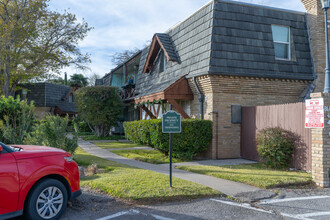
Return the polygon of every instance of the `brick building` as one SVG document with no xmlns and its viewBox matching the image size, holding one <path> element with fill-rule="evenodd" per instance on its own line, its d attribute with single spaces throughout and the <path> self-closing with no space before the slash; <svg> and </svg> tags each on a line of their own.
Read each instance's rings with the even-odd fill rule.
<svg viewBox="0 0 330 220">
<path fill-rule="evenodd" d="M 164 111 L 168 110 L 168 104 L 172 104 L 176 110 L 185 118 L 191 117 L 208 119 L 213 121 L 213 137 L 211 145 L 204 157 L 216 159 L 240 157 L 240 142 L 241 128 L 239 114 L 240 106 L 248 106 L 278 104 L 303 101 L 313 90 L 317 91 L 322 88 L 324 64 L 324 40 L 320 6 L 318 0 L 302 0 L 306 7 L 307 13 L 299 12 L 225 0 L 213 0 L 188 18 L 165 33 L 158 33 L 154 35 L 150 46 L 142 50 L 139 55 L 133 95 L 123 100 L 127 103 L 140 107 L 140 119 L 159 118 Z M 103 78 L 103 82 L 107 81 L 114 71 Z"/>
</svg>

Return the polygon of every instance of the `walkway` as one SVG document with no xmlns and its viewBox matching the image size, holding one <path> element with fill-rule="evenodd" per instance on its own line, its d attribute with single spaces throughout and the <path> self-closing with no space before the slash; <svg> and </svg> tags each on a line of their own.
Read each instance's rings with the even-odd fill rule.
<svg viewBox="0 0 330 220">
<path fill-rule="evenodd" d="M 256 187 L 245 184 L 222 179 L 200 174 L 198 174 L 182 170 L 173 169 L 173 176 L 178 178 L 197 183 L 212 188 L 221 192 L 229 196 L 238 198 L 245 201 L 254 201 L 274 196 L 273 192 L 262 190 Z M 103 149 L 87 141 L 85 141 L 79 138 L 78 144 L 82 149 L 91 154 L 99 157 L 120 163 L 126 164 L 131 166 L 156 172 L 164 174 L 169 175 L 169 168 L 168 164 L 156 165 L 131 159 L 125 158 L 113 153 L 106 149 Z M 179 163 L 179 165 L 189 165 L 193 164 L 210 165 L 224 165 L 225 163 L 233 165 L 236 164 L 246 163 L 246 160 L 239 159 L 237 160 L 226 160 L 195 162 Z"/>
</svg>

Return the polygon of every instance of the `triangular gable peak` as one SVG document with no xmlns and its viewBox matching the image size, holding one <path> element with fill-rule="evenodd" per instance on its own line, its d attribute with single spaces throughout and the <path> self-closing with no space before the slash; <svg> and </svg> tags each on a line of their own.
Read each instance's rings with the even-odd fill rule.
<svg viewBox="0 0 330 220">
<path fill-rule="evenodd" d="M 143 74 L 154 70 L 154 62 L 157 57 L 158 54 L 160 49 L 162 49 L 167 60 L 167 61 L 171 61 L 178 62 L 179 60 L 174 48 L 171 38 L 168 34 L 158 33 L 156 33 L 153 37 L 153 38 L 146 60 L 143 70 Z"/>
</svg>

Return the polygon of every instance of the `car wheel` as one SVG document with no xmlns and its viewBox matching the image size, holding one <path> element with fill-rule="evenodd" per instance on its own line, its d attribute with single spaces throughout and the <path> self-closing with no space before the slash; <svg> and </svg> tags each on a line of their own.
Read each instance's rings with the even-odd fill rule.
<svg viewBox="0 0 330 220">
<path fill-rule="evenodd" d="M 26 212 L 26 218 L 32 220 L 46 220 L 44 219 L 50 220 L 59 219 L 64 212 L 66 208 L 68 199 L 68 194 L 66 189 L 64 185 L 60 181 L 53 179 L 44 179 L 35 185 L 28 198 L 25 210 Z"/>
</svg>

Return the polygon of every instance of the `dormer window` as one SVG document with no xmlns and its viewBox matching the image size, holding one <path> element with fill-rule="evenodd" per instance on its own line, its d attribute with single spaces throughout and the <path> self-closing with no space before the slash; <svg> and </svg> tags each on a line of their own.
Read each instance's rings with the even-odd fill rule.
<svg viewBox="0 0 330 220">
<path fill-rule="evenodd" d="M 161 72 L 165 71 L 167 63 L 167 62 L 171 61 L 172 62 L 179 62 L 179 58 L 176 53 L 174 45 L 171 38 L 168 34 L 164 34 L 158 33 L 154 35 L 154 36 L 149 49 L 143 69 L 142 73 L 150 73 L 154 70 L 155 66 L 158 62 L 160 66 L 158 66 L 160 72 Z"/>
<path fill-rule="evenodd" d="M 164 72 L 166 70 L 167 60 L 165 55 L 163 51 L 161 51 L 159 59 L 160 61 L 159 72 Z"/>
<path fill-rule="evenodd" d="M 287 26 L 272 25 L 272 31 L 274 46 L 275 54 L 275 58 L 278 59 L 285 60 L 289 60 L 291 59 L 290 40 L 290 28 Z"/>
</svg>

